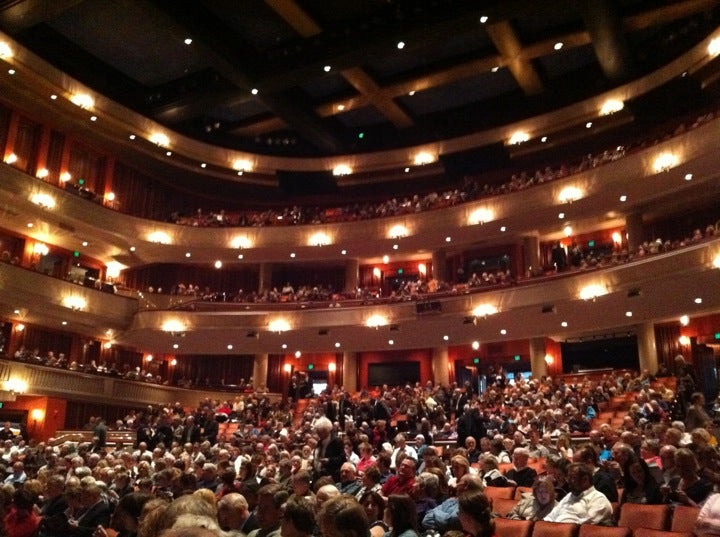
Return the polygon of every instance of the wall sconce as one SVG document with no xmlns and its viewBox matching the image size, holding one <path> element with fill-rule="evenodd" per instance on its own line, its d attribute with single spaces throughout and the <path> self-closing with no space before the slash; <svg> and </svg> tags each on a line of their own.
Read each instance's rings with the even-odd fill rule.
<svg viewBox="0 0 720 537">
<path fill-rule="evenodd" d="M 38 408 L 31 410 L 31 416 L 36 426 L 38 422 L 43 422 L 45 415 L 45 411 L 42 409 Z"/>
<path fill-rule="evenodd" d="M 163 245 L 171 244 L 171 240 L 168 234 L 161 231 L 157 231 L 152 233 L 148 236 L 148 240 L 153 243 L 160 244 L 165 244 Z"/>
<path fill-rule="evenodd" d="M 33 246 L 33 251 L 34 255 L 39 256 L 46 256 L 49 252 L 49 248 L 46 244 L 39 242 Z"/>
<path fill-rule="evenodd" d="M 403 225 L 397 225 L 392 226 L 388 233 L 389 238 L 394 239 L 400 239 L 408 236 L 408 229 Z"/>
<path fill-rule="evenodd" d="M 388 324 L 387 318 L 381 315 L 377 314 L 371 316 L 367 319 L 365 323 L 367 327 L 372 328 L 378 329 L 379 327 L 384 326 Z"/>
<path fill-rule="evenodd" d="M 621 245 L 622 243 L 622 238 L 621 233 L 617 232 L 613 232 L 612 235 L 612 239 L 613 243 L 617 245 Z"/>
<path fill-rule="evenodd" d="M 232 239 L 231 244 L 232 248 L 239 249 L 244 249 L 252 247 L 252 243 L 248 237 L 244 236 L 237 236 Z"/>
<path fill-rule="evenodd" d="M 84 298 L 77 296 L 68 296 L 63 299 L 63 305 L 68 308 L 74 311 L 80 311 L 85 309 L 87 305 L 86 301 Z"/>
<path fill-rule="evenodd" d="M 94 99 L 88 94 L 81 93 L 79 94 L 75 94 L 70 97 L 70 101 L 77 106 L 83 109 L 91 109 L 94 105 Z"/>
<path fill-rule="evenodd" d="M 0 56 L 3 60 L 7 60 L 13 56 L 13 52 L 9 44 L 3 41 L 1 42 L 0 43 Z"/>
<path fill-rule="evenodd" d="M 68 172 L 66 171 L 60 174 L 60 181 L 64 183 L 65 183 L 69 182 L 72 178 L 72 175 Z"/>
<path fill-rule="evenodd" d="M 659 155 L 654 161 L 653 168 L 656 173 L 664 172 L 668 172 L 671 168 L 677 165 L 679 161 L 678 157 L 672 153 L 667 152 Z"/>
<path fill-rule="evenodd" d="M 484 208 L 482 209 L 478 209 L 472 212 L 468 220 L 470 225 L 483 224 L 493 220 L 493 213 L 489 210 Z"/>
<path fill-rule="evenodd" d="M 581 290 L 579 295 L 580 299 L 585 300 L 590 300 L 595 301 L 596 298 L 607 294 L 608 292 L 606 287 L 600 284 L 593 284 L 585 287 Z"/>
<path fill-rule="evenodd" d="M 38 170 L 37 169 L 36 176 L 38 178 L 43 179 L 49 176 L 49 170 L 45 169 L 47 168 L 42 168 Z"/>
<path fill-rule="evenodd" d="M 56 204 L 55 199 L 51 195 L 44 193 L 36 193 L 31 196 L 30 201 L 34 204 L 46 209 L 53 209 Z"/>
<path fill-rule="evenodd" d="M 292 370 L 292 365 L 288 363 L 285 363 L 283 367 L 284 372 L 289 374 Z"/>
<path fill-rule="evenodd" d="M 146 356 L 145 359 L 148 363 L 153 361 L 154 356 L 150 354 Z"/>
<path fill-rule="evenodd" d="M 508 142 L 509 145 L 517 145 L 529 141 L 529 133 L 522 131 L 518 131 L 513 133 L 510 138 Z"/>
<path fill-rule="evenodd" d="M 573 232 L 573 230 L 572 226 L 568 225 L 567 225 L 563 228 L 563 232 L 566 238 L 567 237 L 571 237 Z"/>
<path fill-rule="evenodd" d="M 620 111 L 624 109 L 624 102 L 620 100 L 614 99 L 608 99 L 602 106 L 600 111 L 600 115 L 610 115 Z"/>
<path fill-rule="evenodd" d="M 310 237 L 308 242 L 310 246 L 316 246 L 320 247 L 325 246 L 331 244 L 331 240 L 327 233 L 319 232 L 314 234 Z"/>
<path fill-rule="evenodd" d="M 553 364 L 554 360 L 553 356 L 549 354 L 546 354 L 544 358 L 544 362 L 545 361 L 547 365 L 549 365 Z"/>
<path fill-rule="evenodd" d="M 427 267 L 425 263 L 419 263 L 418 266 L 418 273 L 424 276 L 425 275 L 427 274 Z"/>
<path fill-rule="evenodd" d="M 707 49 L 710 56 L 716 56 L 720 54 L 720 37 L 715 37 L 717 38 L 712 39 L 709 44 Z"/>
<path fill-rule="evenodd" d="M 174 366 L 173 367 L 177 365 L 177 359 L 174 358 L 169 362 L 170 366 Z"/>
<path fill-rule="evenodd" d="M 15 326 L 15 330 L 18 332 L 23 332 L 25 329 L 25 325 L 21 323 L 20 323 Z"/>
<path fill-rule="evenodd" d="M 333 169 L 333 175 L 336 176 L 344 176 L 352 174 L 353 170 L 348 165 L 344 164 L 336 165 Z"/>
<path fill-rule="evenodd" d="M 103 344 L 103 348 L 108 350 L 112 348 L 112 342 L 108 341 Z"/>
<path fill-rule="evenodd" d="M 716 268 L 720 269 L 720 254 L 717 254 L 713 260 L 713 267 Z"/>
<path fill-rule="evenodd" d="M 290 325 L 287 320 L 281 319 L 276 319 L 268 322 L 268 328 L 271 332 L 282 333 L 290 330 Z"/>
<path fill-rule="evenodd" d="M 240 176 L 244 172 L 252 171 L 253 167 L 251 161 L 244 159 L 237 159 L 233 162 L 232 167 L 233 169 L 239 172 Z"/>
<path fill-rule="evenodd" d="M 121 272 L 126 266 L 118 262 L 114 261 L 109 261 L 106 266 L 106 274 L 107 278 L 115 279 L 119 277 Z"/>
<path fill-rule="evenodd" d="M 496 306 L 489 304 L 482 304 L 473 309 L 472 314 L 476 318 L 482 317 L 486 317 L 498 313 L 498 310 Z"/>
<path fill-rule="evenodd" d="M 688 336 L 684 335 L 683 335 L 678 339 L 678 343 L 682 346 L 689 346 L 690 344 L 690 339 Z"/>
<path fill-rule="evenodd" d="M 168 147 L 170 143 L 169 137 L 162 133 L 154 133 L 147 139 L 152 143 L 161 147 Z"/>
<path fill-rule="evenodd" d="M 330 362 L 328 365 L 328 370 L 330 373 L 334 373 L 336 370 L 336 363 L 334 362 Z"/>
<path fill-rule="evenodd" d="M 572 203 L 577 200 L 581 198 L 583 193 L 580 189 L 574 186 L 568 186 L 561 190 L 558 196 L 558 201 L 561 203 Z"/>
<path fill-rule="evenodd" d="M 4 162 L 9 165 L 11 165 L 17 162 L 18 158 L 16 154 L 12 153 L 10 153 L 5 157 Z"/>
<path fill-rule="evenodd" d="M 429 164 L 435 161 L 435 157 L 431 153 L 427 152 L 420 152 L 414 156 L 414 164 L 418 166 Z"/>
</svg>

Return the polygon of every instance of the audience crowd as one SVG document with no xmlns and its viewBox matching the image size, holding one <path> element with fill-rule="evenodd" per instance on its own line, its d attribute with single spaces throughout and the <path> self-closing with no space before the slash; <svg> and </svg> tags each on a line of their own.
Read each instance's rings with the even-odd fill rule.
<svg viewBox="0 0 720 537">
<path fill-rule="evenodd" d="M 422 533 L 490 537 L 500 517 L 565 523 L 614 525 L 627 503 L 703 506 L 696 526 L 701 535 L 717 534 L 720 496 L 714 492 L 720 484 L 720 463 L 715 426 L 701 393 L 695 392 L 693 367 L 680 356 L 675 359 L 676 378 L 639 373 L 611 374 L 579 380 L 509 378 L 501 368 L 490 367 L 486 373 L 487 388 L 478 394 L 471 384 L 446 386 L 419 383 L 350 393 L 336 387 L 300 404 L 258 404 L 252 396 L 240 395 L 231 401 L 204 400 L 193 410 L 177 404 L 130 412 L 114 426 L 134 434 L 134 445 L 108 445 L 108 429 L 103 418 L 89 418 L 87 437 L 54 438 L 42 443 L 14 433 L 9 424 L 0 430 L 1 455 L 5 478 L 0 491 L 3 536 L 205 536 L 296 537 L 302 536 L 414 537 Z M 493 503 L 493 490 L 522 486 L 523 496 L 508 510 Z M 603 420 L 603 409 L 618 401 L 627 401 L 619 423 Z"/>
</svg>

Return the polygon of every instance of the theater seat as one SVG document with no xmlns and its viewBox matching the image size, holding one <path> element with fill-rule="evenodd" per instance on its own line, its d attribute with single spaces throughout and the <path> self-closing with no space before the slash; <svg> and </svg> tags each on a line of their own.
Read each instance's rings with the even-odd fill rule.
<svg viewBox="0 0 720 537">
<path fill-rule="evenodd" d="M 627 527 L 634 530 L 638 528 L 647 528 L 657 530 L 665 530 L 669 529 L 669 505 L 656 505 L 634 504 L 627 503 L 621 507 L 620 516 L 617 526 Z"/>
<path fill-rule="evenodd" d="M 514 495 L 514 487 L 497 487 L 489 486 L 484 489 L 485 496 L 494 500 L 497 499 L 513 499 Z"/>
<path fill-rule="evenodd" d="M 672 515 L 671 530 L 675 532 L 693 532 L 700 510 L 699 507 L 681 505 L 675 507 Z"/>
<path fill-rule="evenodd" d="M 509 512 L 517 505 L 518 501 L 514 499 L 494 498 L 492 511 L 502 517 L 506 517 Z"/>
<path fill-rule="evenodd" d="M 645 528 L 639 528 L 633 531 L 633 537 L 694 537 L 694 534 L 690 532 L 685 532 L 663 531 L 656 530 Z"/>
<path fill-rule="evenodd" d="M 528 492 L 532 493 L 533 490 L 532 487 L 528 487 L 518 486 L 515 490 L 514 497 L 516 500 L 520 500 L 522 498 L 522 494 Z"/>
<path fill-rule="evenodd" d="M 531 537 L 533 525 L 533 521 L 521 520 L 513 520 L 500 518 L 495 520 L 496 531 L 495 532 L 496 537 Z"/>
<path fill-rule="evenodd" d="M 542 521 L 536 521 L 533 527 L 532 537 L 577 537 L 579 525 L 568 523 L 561 523 Z"/>
<path fill-rule="evenodd" d="M 585 524 L 580 526 L 579 537 L 631 537 L 633 531 L 629 528 L 623 527 L 612 527 L 593 525 Z"/>
</svg>

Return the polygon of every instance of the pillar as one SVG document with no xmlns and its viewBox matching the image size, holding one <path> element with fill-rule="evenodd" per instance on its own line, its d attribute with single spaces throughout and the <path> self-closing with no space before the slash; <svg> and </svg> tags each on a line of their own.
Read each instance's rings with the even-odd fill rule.
<svg viewBox="0 0 720 537">
<path fill-rule="evenodd" d="M 272 273 L 273 265 L 270 263 L 261 263 L 259 270 L 258 293 L 262 294 L 266 290 L 270 290 L 272 287 Z"/>
<path fill-rule="evenodd" d="M 359 259 L 350 259 L 346 261 L 345 270 L 345 282 L 344 291 L 347 293 L 356 293 L 359 285 Z"/>
<path fill-rule="evenodd" d="M 434 384 L 449 385 L 449 364 L 448 347 L 439 347 L 432 350 L 432 368 L 433 380 Z"/>
<path fill-rule="evenodd" d="M 254 356 L 253 371 L 253 387 L 256 388 L 263 386 L 267 386 L 268 366 L 268 353 L 263 354 L 257 354 Z"/>
<path fill-rule="evenodd" d="M 638 352 L 639 358 L 639 367 L 641 371 L 646 369 L 652 374 L 656 373 L 658 368 L 658 359 L 655 335 L 654 323 L 643 323 L 637 327 L 636 333 L 637 337 Z"/>
<path fill-rule="evenodd" d="M 433 273 L 432 276 L 435 280 L 444 282 L 448 282 L 447 273 L 446 250 L 440 249 L 433 252 L 432 257 L 432 269 Z"/>
<path fill-rule="evenodd" d="M 536 270 L 540 268 L 540 259 L 539 238 L 536 236 L 527 236 L 523 238 L 524 275 L 529 276 Z"/>
<path fill-rule="evenodd" d="M 343 371 L 342 384 L 346 391 L 353 393 L 358 390 L 358 375 L 357 352 L 343 352 Z"/>
<path fill-rule="evenodd" d="M 545 360 L 546 353 L 545 338 L 540 337 L 538 338 L 533 338 L 529 339 L 530 353 L 531 373 L 534 378 L 540 378 L 548 375 L 548 368 L 547 363 Z"/>
<path fill-rule="evenodd" d="M 642 219 L 642 215 L 639 213 L 634 213 L 627 215 L 625 224 L 627 239 L 627 244 L 628 252 L 635 253 L 644 240 L 644 232 Z"/>
</svg>

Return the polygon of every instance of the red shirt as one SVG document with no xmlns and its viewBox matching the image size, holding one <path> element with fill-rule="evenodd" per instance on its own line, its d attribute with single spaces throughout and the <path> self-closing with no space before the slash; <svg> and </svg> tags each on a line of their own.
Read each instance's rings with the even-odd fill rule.
<svg viewBox="0 0 720 537">
<path fill-rule="evenodd" d="M 384 497 L 388 497 L 392 494 L 409 494 L 414 484 L 414 477 L 411 478 L 404 482 L 400 482 L 400 476 L 394 475 L 389 477 L 382 487 L 381 492 Z"/>
</svg>

